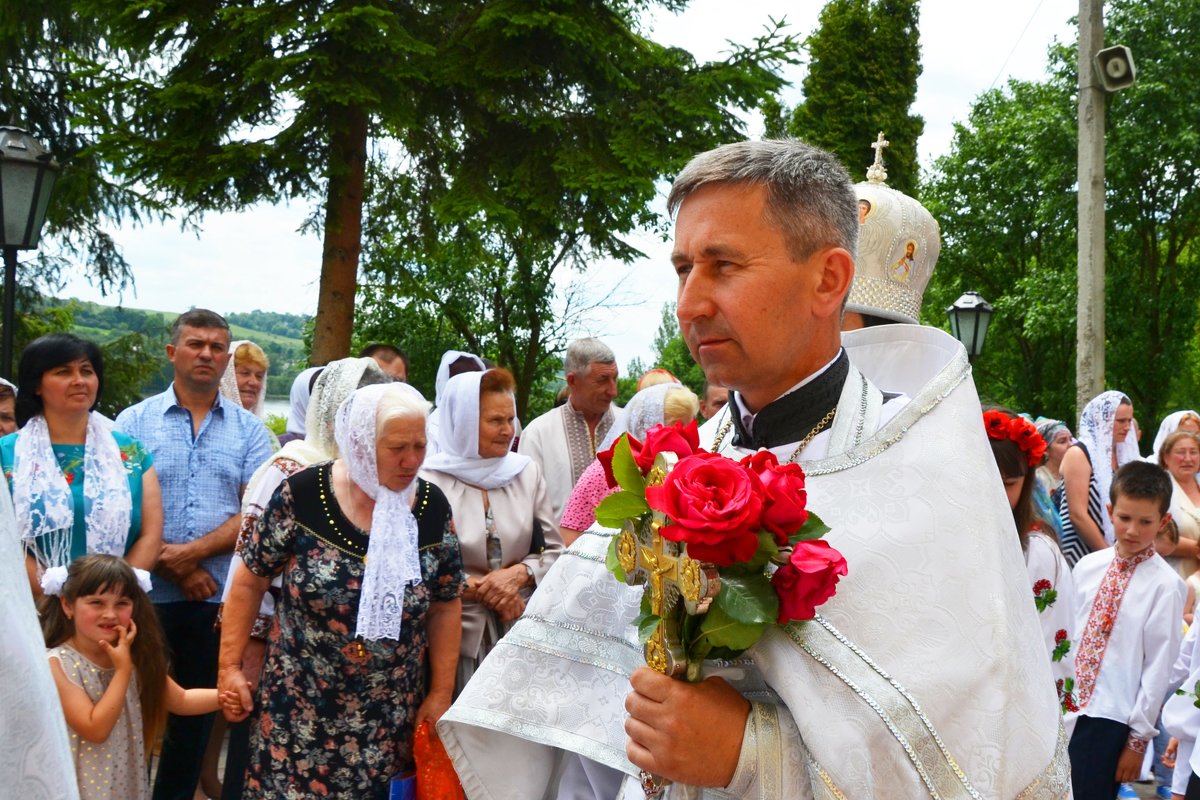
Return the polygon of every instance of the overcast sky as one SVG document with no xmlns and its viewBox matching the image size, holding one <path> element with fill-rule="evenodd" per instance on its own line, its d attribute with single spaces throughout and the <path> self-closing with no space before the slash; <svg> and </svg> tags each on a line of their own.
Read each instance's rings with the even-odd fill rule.
<svg viewBox="0 0 1200 800">
<path fill-rule="evenodd" d="M 103 297 L 82 278 L 71 280 L 61 294 L 99 302 L 177 312 L 194 305 L 225 312 L 261 310 L 307 314 L 315 314 L 321 253 L 320 237 L 296 233 L 309 210 L 303 202 L 204 217 L 199 237 L 171 223 L 115 231 L 115 236 L 133 270 L 136 286 L 121 297 Z M 1045 73 L 1047 47 L 1054 40 L 1073 41 L 1076 35 L 1069 22 L 1078 9 L 1077 0 L 1010 0 L 1002 4 L 949 0 L 923 0 L 920 23 L 923 72 L 919 80 L 915 112 L 925 118 L 925 131 L 918 148 L 924 166 L 950 149 L 953 122 L 966 120 L 972 100 L 992 86 L 1002 86 L 1008 78 L 1040 79 Z M 579 333 L 603 337 L 614 348 L 622 369 L 634 356 L 651 361 L 651 343 L 663 303 L 673 300 L 675 279 L 669 264 L 669 244 L 649 235 L 632 239 L 648 257 L 630 266 L 597 263 L 585 276 L 571 276 L 601 295 L 620 283 L 618 293 L 625 306 L 592 316 Z M 695 0 L 682 15 L 659 14 L 652 22 L 652 37 L 663 43 L 686 47 L 702 60 L 719 58 L 731 41 L 745 43 L 762 33 L 769 17 L 786 18 L 791 29 L 803 37 L 813 32 L 822 3 L 806 0 Z M 789 105 L 797 102 L 804 71 L 801 65 L 785 75 L 794 84 L 784 95 Z M 848 165 L 857 181 L 865 178 L 865 165 Z M 761 126 L 753 122 L 746 133 L 761 136 Z M 864 139 L 874 140 L 875 131 L 863 131 Z"/>
</svg>

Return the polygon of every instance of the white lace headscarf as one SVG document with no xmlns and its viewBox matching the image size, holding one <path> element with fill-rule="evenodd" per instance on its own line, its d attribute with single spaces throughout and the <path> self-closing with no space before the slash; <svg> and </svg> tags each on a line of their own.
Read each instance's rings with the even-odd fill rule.
<svg viewBox="0 0 1200 800">
<path fill-rule="evenodd" d="M 272 466 L 281 459 L 287 459 L 306 466 L 337 458 L 338 450 L 334 435 L 335 419 L 339 406 L 353 391 L 361 386 L 389 383 L 393 381 L 372 358 L 346 358 L 331 363 L 321 372 L 314 385 L 306 416 L 306 438 L 289 441 L 267 461 L 255 471 L 244 492 L 243 513 L 252 500 L 261 512 L 275 487 L 260 492 L 259 487 Z"/>
<path fill-rule="evenodd" d="M 310 367 L 300 372 L 294 380 L 289 393 L 289 412 L 286 427 L 287 432 L 304 436 L 306 432 L 306 412 L 309 404 L 314 373 L 322 371 L 324 367 Z"/>
<path fill-rule="evenodd" d="M 236 371 L 237 365 L 237 349 L 243 344 L 255 344 L 249 340 L 238 340 L 231 342 L 229 350 L 230 356 L 225 371 L 222 376 L 219 388 L 221 394 L 242 408 L 243 406 L 238 388 Z M 263 380 L 253 407 L 248 410 L 259 418 L 263 418 L 263 414 L 267 383 L 267 375 L 264 371 Z"/>
<path fill-rule="evenodd" d="M 1114 472 L 1112 467 L 1113 455 L 1115 448 L 1118 468 L 1123 465 L 1138 458 L 1135 432 L 1131 427 L 1120 447 L 1114 447 L 1114 422 L 1118 407 L 1123 404 L 1131 404 L 1127 396 L 1122 392 L 1110 390 L 1102 393 L 1087 403 L 1081 414 L 1077 439 L 1086 446 L 1090 457 L 1092 470 L 1100 495 L 1101 503 L 1108 503 L 1111 484 Z M 1114 537 L 1111 519 L 1107 514 L 1100 514 L 1106 540 L 1111 543 Z"/>
<path fill-rule="evenodd" d="M 461 358 L 466 358 L 474 361 L 478 365 L 480 373 L 486 369 L 486 365 L 479 356 L 463 351 L 451 350 L 444 353 L 441 359 L 435 380 L 435 406 L 440 408 L 443 403 L 443 394 L 444 388 L 451 377 L 449 371 L 452 364 Z"/>
<path fill-rule="evenodd" d="M 481 458 L 479 454 L 480 428 L 480 385 L 484 372 L 469 372 L 452 377 L 443 388 L 441 412 L 440 451 L 426 458 L 425 468 L 449 474 L 466 483 L 484 489 L 496 489 L 507 485 L 521 473 L 531 461 L 529 457 L 509 451 L 503 457 Z"/>
<path fill-rule="evenodd" d="M 1157 464 L 1159 460 L 1159 453 L 1165 441 L 1170 435 L 1178 430 L 1180 423 L 1184 417 L 1190 415 L 1196 417 L 1200 417 L 1196 411 L 1186 409 L 1173 412 L 1165 417 L 1161 423 L 1154 441 L 1152 451 L 1145 460 Z"/>
<path fill-rule="evenodd" d="M 368 386 L 358 389 L 343 401 L 336 414 L 335 439 L 351 480 L 375 502 L 372 518 L 355 634 L 365 639 L 398 639 L 401 631 L 405 588 L 421 581 L 417 523 L 411 509 L 418 483 L 416 478 L 402 491 L 392 491 L 379 483 L 377 461 L 377 419 L 380 402 L 388 393 L 411 393 L 421 409 L 422 420 L 428 414 L 428 404 L 417 390 L 403 382 Z"/>
<path fill-rule="evenodd" d="M 684 388 L 678 381 L 653 385 L 638 392 L 632 397 L 610 429 L 602 442 L 597 448 L 597 452 L 609 449 L 620 436 L 627 432 L 640 441 L 644 443 L 646 431 L 658 424 L 663 424 L 665 420 L 665 404 L 667 396 L 671 389 Z"/>
<path fill-rule="evenodd" d="M 66 566 L 70 561 L 74 508 L 73 495 L 53 450 L 45 417 L 39 414 L 32 417 L 20 431 L 14 447 L 13 501 L 19 527 L 28 551 L 34 554 L 41 568 Z M 84 454 L 83 493 L 87 552 L 124 556 L 131 518 L 132 499 L 126 471 L 119 447 L 113 437 L 111 421 L 92 411 L 88 416 Z M 34 539 L 44 537 L 34 548 Z"/>
</svg>

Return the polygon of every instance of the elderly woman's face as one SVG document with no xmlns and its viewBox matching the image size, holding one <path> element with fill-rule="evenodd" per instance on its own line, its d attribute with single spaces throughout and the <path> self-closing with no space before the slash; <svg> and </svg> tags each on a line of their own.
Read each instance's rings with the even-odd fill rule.
<svg viewBox="0 0 1200 800">
<path fill-rule="evenodd" d="M 425 418 L 421 416 L 404 416 L 390 419 L 384 425 L 376 441 L 378 479 L 381 486 L 393 491 L 402 491 L 414 480 L 425 456 L 426 448 Z"/>
<path fill-rule="evenodd" d="M 494 458 L 503 457 L 510 449 L 514 433 L 515 405 L 513 396 L 505 392 L 484 392 L 480 400 L 479 437 L 479 453 L 481 458 Z"/>
<path fill-rule="evenodd" d="M 1065 429 L 1059 429 L 1052 440 L 1049 445 L 1048 461 L 1055 464 L 1061 463 L 1063 457 L 1073 441 L 1070 432 Z"/>
<path fill-rule="evenodd" d="M 1194 477 L 1200 464 L 1200 446 L 1193 437 L 1181 437 L 1172 447 L 1163 460 L 1168 471 L 1181 483 Z"/>
<path fill-rule="evenodd" d="M 247 361 L 243 363 L 238 363 L 235 368 L 236 381 L 240 400 L 243 407 L 248 410 L 252 410 L 256 404 L 265 380 L 266 370 L 253 362 Z"/>
</svg>

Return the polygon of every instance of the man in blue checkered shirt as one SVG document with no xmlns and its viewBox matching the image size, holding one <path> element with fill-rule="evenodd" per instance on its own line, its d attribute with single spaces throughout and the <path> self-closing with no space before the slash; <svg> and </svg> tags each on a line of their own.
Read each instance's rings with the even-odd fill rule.
<svg viewBox="0 0 1200 800">
<path fill-rule="evenodd" d="M 219 384 L 231 354 L 229 325 L 218 313 L 195 308 L 181 315 L 174 323 L 166 353 L 174 368 L 174 382 L 163 392 L 123 411 L 116 419 L 116 428 L 142 441 L 153 454 L 161 483 L 164 517 L 163 546 L 151 594 L 170 647 L 175 679 L 185 688 L 215 686 L 219 639 L 214 626 L 240 522 L 241 494 L 253 473 L 271 454 L 270 438 L 264 424 L 238 404 L 219 395 Z M 196 786 L 213 715 L 182 717 L 170 715 L 154 788 L 153 800 L 189 800 Z"/>
</svg>

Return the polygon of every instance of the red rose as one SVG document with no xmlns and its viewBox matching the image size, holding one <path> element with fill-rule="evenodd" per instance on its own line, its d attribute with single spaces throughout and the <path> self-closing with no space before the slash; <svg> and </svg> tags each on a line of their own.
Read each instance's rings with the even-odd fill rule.
<svg viewBox="0 0 1200 800">
<path fill-rule="evenodd" d="M 823 539 L 797 542 L 787 564 L 779 568 L 772 577 L 772 584 L 779 598 L 780 605 L 778 623 L 784 624 L 792 620 L 806 620 L 815 617 L 816 608 L 835 594 L 839 577 L 847 574 L 848 568 L 844 557 Z"/>
<path fill-rule="evenodd" d="M 790 536 L 800 530 L 807 520 L 805 478 L 802 468 L 796 464 L 780 464 L 774 454 L 766 450 L 761 450 L 742 459 L 741 463 L 756 474 L 762 484 L 767 502 L 762 519 L 762 527 L 772 533 L 778 545 L 783 546 L 787 544 Z"/>
<path fill-rule="evenodd" d="M 671 541 L 687 543 L 689 557 L 725 566 L 752 558 L 758 547 L 757 531 L 760 525 L 763 503 L 763 491 L 757 476 L 734 461 L 716 454 L 700 452 L 681 459 L 661 486 L 649 486 L 646 490 L 646 501 L 653 508 L 666 514 L 673 521 L 661 529 L 660 534 Z"/>
<path fill-rule="evenodd" d="M 612 463 L 616 447 L 621 438 L 627 438 L 633 455 L 636 459 L 642 448 L 642 444 L 630 434 L 626 433 L 621 436 L 615 441 L 611 447 L 606 450 L 598 452 L 596 457 L 600 462 L 604 471 L 607 483 L 610 488 L 618 488 L 618 483 L 613 472 Z"/>
<path fill-rule="evenodd" d="M 1034 583 L 1033 590 L 1033 594 L 1039 594 L 1052 588 L 1052 583 L 1047 579 L 1041 579 Z"/>
<path fill-rule="evenodd" d="M 1064 629 L 1059 629 L 1055 635 L 1055 643 L 1059 644 L 1068 637 L 1067 631 Z"/>
<path fill-rule="evenodd" d="M 698 428 L 694 419 L 685 424 L 676 421 L 672 426 L 656 425 L 647 430 L 645 444 L 635 454 L 635 459 L 643 475 L 647 474 L 653 465 L 656 455 L 661 452 L 671 452 L 677 454 L 681 459 L 694 453 L 699 450 Z"/>
</svg>

